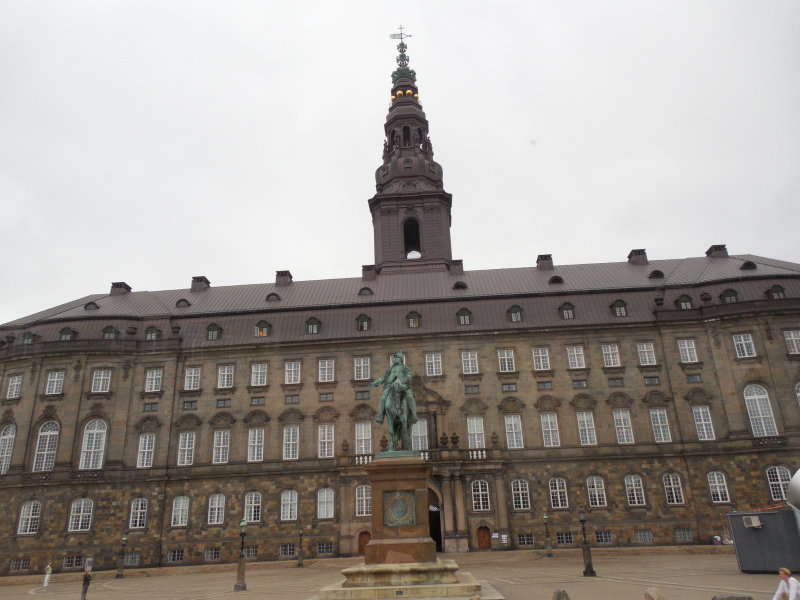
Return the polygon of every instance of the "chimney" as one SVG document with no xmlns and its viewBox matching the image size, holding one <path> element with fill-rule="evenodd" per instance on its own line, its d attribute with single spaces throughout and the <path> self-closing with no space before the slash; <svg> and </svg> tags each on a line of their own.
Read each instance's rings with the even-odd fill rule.
<svg viewBox="0 0 800 600">
<path fill-rule="evenodd" d="M 276 286 L 287 286 L 291 284 L 293 279 L 290 271 L 286 270 L 282 271 L 276 271 Z"/>
<path fill-rule="evenodd" d="M 132 289 L 127 283 L 123 282 L 112 282 L 110 291 L 110 295 L 120 295 L 130 293 Z"/>
<path fill-rule="evenodd" d="M 362 280 L 364 281 L 375 280 L 377 277 L 377 275 L 374 263 L 373 265 L 362 265 Z"/>
<path fill-rule="evenodd" d="M 190 291 L 195 292 L 203 291 L 211 287 L 210 282 L 205 276 L 193 276 L 192 279 Z"/>
<path fill-rule="evenodd" d="M 637 265 L 648 265 L 648 260 L 647 255 L 645 249 L 632 249 L 627 257 L 629 263 Z"/>
<path fill-rule="evenodd" d="M 463 263 L 463 259 L 454 259 L 450 261 L 449 270 L 451 275 L 464 275 Z"/>
<path fill-rule="evenodd" d="M 712 258 L 724 258 L 729 257 L 727 249 L 725 244 L 716 244 L 710 246 L 706 252 L 706 256 Z"/>
<path fill-rule="evenodd" d="M 542 254 L 537 257 L 536 265 L 537 269 L 544 270 L 553 270 L 554 268 L 553 262 L 551 254 Z"/>
</svg>

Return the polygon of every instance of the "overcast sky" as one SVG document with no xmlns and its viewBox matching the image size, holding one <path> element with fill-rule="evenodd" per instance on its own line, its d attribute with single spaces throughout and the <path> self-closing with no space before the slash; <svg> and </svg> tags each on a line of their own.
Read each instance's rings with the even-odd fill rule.
<svg viewBox="0 0 800 600">
<path fill-rule="evenodd" d="M 207 275 L 213 286 L 272 282 L 276 270 L 289 269 L 296 280 L 360 276 L 361 265 L 374 263 L 368 199 L 374 194 L 374 171 L 379 166 L 396 49 L 389 36 L 401 24 L 414 36 L 407 42 L 437 159 L 443 167 L 445 189 L 453 195 L 452 252 L 470 270 L 534 265 L 537 254 L 552 253 L 556 264 L 624 261 L 631 248 L 646 248 L 651 259 L 701 256 L 711 243 L 726 243 L 731 254 L 756 254 L 800 263 L 798 201 L 800 193 L 800 6 L 798 0 L 526 1 L 338 1 L 0 0 L 0 323 L 93 293 L 107 293 L 112 281 L 126 281 L 135 291 L 188 288 L 192 275 Z"/>
</svg>

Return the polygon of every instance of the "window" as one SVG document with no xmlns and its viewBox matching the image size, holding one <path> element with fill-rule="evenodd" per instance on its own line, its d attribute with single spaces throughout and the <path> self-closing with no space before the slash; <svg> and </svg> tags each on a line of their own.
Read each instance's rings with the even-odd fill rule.
<svg viewBox="0 0 800 600">
<path fill-rule="evenodd" d="M 218 373 L 217 388 L 223 389 L 224 388 L 232 388 L 234 380 L 234 365 L 218 365 Z"/>
<path fill-rule="evenodd" d="M 334 490 L 326 487 L 327 488 L 321 488 L 317 493 L 317 519 L 330 519 L 334 518 Z"/>
<path fill-rule="evenodd" d="M 17 573 L 27 571 L 30 569 L 30 559 L 26 557 L 22 558 L 16 558 L 12 559 L 10 563 L 9 572 L 13 573 Z"/>
<path fill-rule="evenodd" d="M 10 466 L 15 438 L 16 430 L 16 426 L 13 424 L 7 424 L 0 431 L 0 475 L 6 474 Z"/>
<path fill-rule="evenodd" d="M 23 344 L 25 345 L 29 345 L 33 343 L 38 336 L 35 336 L 32 332 L 28 332 L 23 335 Z"/>
<path fill-rule="evenodd" d="M 51 471 L 54 466 L 60 429 L 58 424 L 53 421 L 49 421 L 40 426 L 37 442 L 33 465 L 33 472 L 47 471 Z"/>
<path fill-rule="evenodd" d="M 288 543 L 284 544 L 280 544 L 279 549 L 279 558 L 294 558 L 297 554 L 297 548 L 295 543 Z"/>
<path fill-rule="evenodd" d="M 638 475 L 629 475 L 625 476 L 624 481 L 627 501 L 629 506 L 645 506 L 646 503 L 645 498 L 643 482 L 642 478 Z"/>
<path fill-rule="evenodd" d="M 168 552 L 167 561 L 170 563 L 176 563 L 183 562 L 184 558 L 184 550 L 181 548 L 177 549 L 170 549 Z"/>
<path fill-rule="evenodd" d="M 212 464 L 224 464 L 228 462 L 229 458 L 230 430 L 226 429 L 222 429 L 220 430 L 214 430 L 213 443 Z"/>
<path fill-rule="evenodd" d="M 153 368 L 151 369 L 146 369 L 145 374 L 145 392 L 161 392 L 163 370 L 160 368 Z"/>
<path fill-rule="evenodd" d="M 516 305 L 509 308 L 507 312 L 508 317 L 509 321 L 515 323 L 523 321 L 523 316 L 522 309 Z"/>
<path fill-rule="evenodd" d="M 472 492 L 472 502 L 474 511 L 486 511 L 490 510 L 489 495 L 489 487 L 487 482 L 483 480 L 477 480 L 472 482 L 471 486 Z"/>
<path fill-rule="evenodd" d="M 660 385 L 660 377 L 658 376 L 648 376 L 644 377 L 644 384 L 647 386 L 655 386 Z"/>
<path fill-rule="evenodd" d="M 141 565 L 141 552 L 137 551 L 125 551 L 123 558 L 123 562 L 124 566 L 129 567 L 135 567 Z"/>
<path fill-rule="evenodd" d="M 354 357 L 354 380 L 366 380 L 370 379 L 370 357 Z"/>
<path fill-rule="evenodd" d="M 597 544 L 613 544 L 613 536 L 611 530 L 596 530 L 595 533 L 595 540 Z"/>
<path fill-rule="evenodd" d="M 155 412 L 157 411 L 158 403 L 156 402 L 145 402 L 143 406 L 143 412 Z"/>
<path fill-rule="evenodd" d="M 129 529 L 143 529 L 146 525 L 147 512 L 148 504 L 147 499 L 143 498 L 137 498 L 132 501 L 129 523 Z"/>
<path fill-rule="evenodd" d="M 630 444 L 634 443 L 634 439 L 630 413 L 630 409 L 614 409 L 612 413 L 614 421 L 618 444 Z"/>
<path fill-rule="evenodd" d="M 245 503 L 244 520 L 249 523 L 261 522 L 262 500 L 262 496 L 260 492 L 252 491 L 245 494 Z"/>
<path fill-rule="evenodd" d="M 471 449 L 480 449 L 485 448 L 484 427 L 483 416 L 467 416 L 468 446 Z"/>
<path fill-rule="evenodd" d="M 323 541 L 317 543 L 317 556 L 332 556 L 334 552 L 334 545 L 332 541 Z"/>
<path fill-rule="evenodd" d="M 191 431 L 189 432 L 181 432 L 179 436 L 179 444 L 177 466 L 189 466 L 193 464 L 193 460 L 195 444 L 195 432 Z"/>
<path fill-rule="evenodd" d="M 677 299 L 677 305 L 680 310 L 690 310 L 693 308 L 693 304 L 692 299 L 688 296 L 684 295 Z"/>
<path fill-rule="evenodd" d="M 597 476 L 589 476 L 586 481 L 588 498 L 590 507 L 602 507 L 607 505 L 606 495 L 604 482 L 602 478 Z"/>
<path fill-rule="evenodd" d="M 442 357 L 441 353 L 436 352 L 434 353 L 426 353 L 425 357 L 426 371 L 426 376 L 442 376 Z"/>
<path fill-rule="evenodd" d="M 695 405 L 692 409 L 698 437 L 698 440 L 704 441 L 715 440 L 715 435 L 711 418 L 709 405 Z"/>
<path fill-rule="evenodd" d="M 462 362 L 462 370 L 463 374 L 475 374 L 479 373 L 478 360 L 478 356 L 477 352 L 471 351 L 461 352 Z"/>
<path fill-rule="evenodd" d="M 614 377 L 608 379 L 608 383 L 609 387 L 624 387 L 624 379 L 621 377 Z"/>
<path fill-rule="evenodd" d="M 551 508 L 555 509 L 560 508 L 569 508 L 567 492 L 566 480 L 562 478 L 552 478 L 549 482 L 549 491 Z"/>
<path fill-rule="evenodd" d="M 575 318 L 575 311 L 574 306 L 570 303 L 564 303 L 559 307 L 560 315 L 561 313 L 561 318 L 566 320 Z"/>
<path fill-rule="evenodd" d="M 579 439 L 581 445 L 596 445 L 597 443 L 593 413 L 590 411 L 580 411 L 576 413 L 578 425 Z"/>
<path fill-rule="evenodd" d="M 189 505 L 189 496 L 178 496 L 173 499 L 171 522 L 171 527 L 184 527 L 188 525 Z"/>
<path fill-rule="evenodd" d="M 687 382 L 690 383 L 698 383 L 702 382 L 702 375 L 699 373 L 688 373 L 687 376 Z"/>
<path fill-rule="evenodd" d="M 41 516 L 41 503 L 37 501 L 29 501 L 22 504 L 17 530 L 17 535 L 31 535 L 38 533 Z"/>
<path fill-rule="evenodd" d="M 289 394 L 285 396 L 285 404 L 298 404 L 299 402 L 299 394 Z"/>
<path fill-rule="evenodd" d="M 71 329 L 67 328 L 63 328 L 60 332 L 60 341 L 72 341 L 74 336 L 74 332 Z"/>
<path fill-rule="evenodd" d="M 253 388 L 267 385 L 268 363 L 255 363 L 251 365 L 251 380 L 250 384 Z"/>
<path fill-rule="evenodd" d="M 508 449 L 520 449 L 524 447 L 521 420 L 521 416 L 518 414 L 514 414 L 510 415 L 505 415 L 504 417 L 507 445 Z"/>
<path fill-rule="evenodd" d="M 371 324 L 371 319 L 365 315 L 361 315 L 356 319 L 357 331 L 369 331 Z"/>
<path fill-rule="evenodd" d="M 574 532 L 556 532 L 556 543 L 559 545 L 569 545 L 575 543 L 574 538 Z"/>
<path fill-rule="evenodd" d="M 139 435 L 137 459 L 137 468 L 149 468 L 153 466 L 153 461 L 155 438 L 155 433 L 144 433 Z"/>
<path fill-rule="evenodd" d="M 72 502 L 70 509 L 68 531 L 73 532 L 85 532 L 90 530 L 93 510 L 93 501 L 87 498 L 81 498 Z"/>
<path fill-rule="evenodd" d="M 356 501 L 356 516 L 361 517 L 372 516 L 372 507 L 371 486 L 367 485 L 361 485 L 356 487 L 355 493 Z"/>
<path fill-rule="evenodd" d="M 571 369 L 581 369 L 585 368 L 585 360 L 582 346 L 577 345 L 575 346 L 567 346 L 568 368 Z"/>
<path fill-rule="evenodd" d="M 515 371 L 514 351 L 510 349 L 501 349 L 497 351 L 500 372 L 510 373 Z"/>
<path fill-rule="evenodd" d="M 730 498 L 725 476 L 721 471 L 713 471 L 708 473 L 707 478 L 712 501 L 714 503 L 726 503 L 730 502 Z"/>
<path fill-rule="evenodd" d="M 666 410 L 666 409 L 661 408 L 650 409 L 650 416 L 653 430 L 654 440 L 656 442 L 671 442 L 671 435 Z"/>
<path fill-rule="evenodd" d="M 634 541 L 638 543 L 653 543 L 653 534 L 651 529 L 647 528 L 637 529 L 634 532 Z"/>
<path fill-rule="evenodd" d="M 248 430 L 248 447 L 247 462 L 261 462 L 264 458 L 264 443 L 265 429 L 262 427 L 253 427 Z"/>
<path fill-rule="evenodd" d="M 732 335 L 737 358 L 751 358 L 756 356 L 752 335 L 748 333 L 749 334 L 738 334 Z"/>
<path fill-rule="evenodd" d="M 680 357 L 680 361 L 683 363 L 693 363 L 698 362 L 695 346 L 695 343 L 693 339 L 678 339 L 678 346 Z"/>
<path fill-rule="evenodd" d="M 355 425 L 356 454 L 360 455 L 367 454 L 371 454 L 371 422 L 357 422 Z"/>
<path fill-rule="evenodd" d="M 107 424 L 102 419 L 95 419 L 88 422 L 84 429 L 83 441 L 79 465 L 79 469 L 84 470 L 93 470 L 100 469 L 102 466 L 105 444 L 105 440 L 107 428 Z"/>
<path fill-rule="evenodd" d="M 145 333 L 145 337 L 146 341 L 154 341 L 160 338 L 160 332 L 157 328 L 153 327 L 148 327 Z"/>
<path fill-rule="evenodd" d="M 521 479 L 513 480 L 511 485 L 512 493 L 513 510 L 529 510 L 531 507 L 529 492 L 529 486 L 527 481 Z"/>
<path fill-rule="evenodd" d="M 289 385 L 298 384 L 300 383 L 301 366 L 301 361 L 286 361 L 284 364 L 285 384 Z"/>
<path fill-rule="evenodd" d="M 537 391 L 546 391 L 551 390 L 553 389 L 552 382 L 553 381 L 541 381 L 537 382 Z"/>
<path fill-rule="evenodd" d="M 185 410 L 196 410 L 198 405 L 197 400 L 184 400 L 182 403 L 182 409 Z"/>
<path fill-rule="evenodd" d="M 539 371 L 546 371 L 550 370 L 549 348 L 545 347 L 533 347 L 534 370 Z"/>
<path fill-rule="evenodd" d="M 201 367 L 186 367 L 184 374 L 184 390 L 190 391 L 191 390 L 200 390 Z"/>
<path fill-rule="evenodd" d="M 52 395 L 61 394 L 63 391 L 64 371 L 54 371 L 48 373 L 45 394 L 48 395 Z"/>
<path fill-rule="evenodd" d="M 800 354 L 800 330 L 793 330 L 789 331 L 784 331 L 784 335 L 787 347 L 787 352 L 790 354 Z"/>
<path fill-rule="evenodd" d="M 207 523 L 210 525 L 220 525 L 224 523 L 225 503 L 225 496 L 220 493 L 215 493 L 210 495 L 208 505 L 208 510 Z"/>
<path fill-rule="evenodd" d="M 103 329 L 103 340 L 113 340 L 117 339 L 118 332 L 113 326 L 109 326 Z"/>
<path fill-rule="evenodd" d="M 687 528 L 675 528 L 674 533 L 674 538 L 676 543 L 689 543 L 693 542 L 693 535 L 691 529 Z"/>
<path fill-rule="evenodd" d="M 358 400 L 364 400 L 368 401 L 370 398 L 370 394 L 369 390 L 364 390 L 366 391 L 356 391 L 355 395 L 355 399 Z"/>
<path fill-rule="evenodd" d="M 638 352 L 640 365 L 646 366 L 651 365 L 657 365 L 654 348 L 654 344 L 650 342 L 645 342 L 643 343 L 637 343 L 637 350 Z"/>
<path fill-rule="evenodd" d="M 251 406 L 264 406 L 265 404 L 265 398 L 263 397 L 252 397 L 250 403 Z"/>
<path fill-rule="evenodd" d="M 267 322 L 262 320 L 258 322 L 255 326 L 254 331 L 254 337 L 269 337 L 271 327 Z"/>
<path fill-rule="evenodd" d="M 64 556 L 62 563 L 62 569 L 76 569 L 84 567 L 84 556 L 79 554 L 77 555 L 68 555 Z"/>
<path fill-rule="evenodd" d="M 560 446 L 560 439 L 558 426 L 557 415 L 555 412 L 544 412 L 540 414 L 543 436 L 543 443 L 545 447 L 556 447 Z"/>
<path fill-rule="evenodd" d="M 667 504 L 675 505 L 676 504 L 684 504 L 684 498 L 680 476 L 674 473 L 673 473 L 663 475 L 663 482 Z"/>
<path fill-rule="evenodd" d="M 572 380 L 572 387 L 575 389 L 583 389 L 588 387 L 588 381 L 585 379 L 574 379 L 576 380 Z"/>
<path fill-rule="evenodd" d="M 515 383 L 503 383 L 501 386 L 502 392 L 516 392 L 517 390 L 517 384 Z"/>
<path fill-rule="evenodd" d="M 786 495 L 789 483 L 791 479 L 791 474 L 788 468 L 781 466 L 774 466 L 767 469 L 766 474 L 772 501 L 782 501 L 786 499 Z"/>
<path fill-rule="evenodd" d="M 627 317 L 628 313 L 627 306 L 625 302 L 621 300 L 617 300 L 611 305 L 611 309 L 614 316 L 619 317 Z"/>
<path fill-rule="evenodd" d="M 720 300 L 724 303 L 734 303 L 738 302 L 738 295 L 736 291 L 731 289 L 726 289 L 720 296 Z"/>
<path fill-rule="evenodd" d="M 207 340 L 217 340 L 221 338 L 222 334 L 222 329 L 218 326 L 214 324 L 207 327 Z"/>
<path fill-rule="evenodd" d="M 20 398 L 23 378 L 23 375 L 13 375 L 9 377 L 8 382 L 6 398 L 9 399 L 16 399 Z"/>
<path fill-rule="evenodd" d="M 93 373 L 91 388 L 91 393 L 106 393 L 110 391 L 111 369 L 96 369 Z"/>
<path fill-rule="evenodd" d="M 231 399 L 227 398 L 228 399 L 217 399 L 216 402 L 216 407 L 219 408 L 229 408 L 233 405 Z"/>
<path fill-rule="evenodd" d="M 480 392 L 480 386 L 478 385 L 465 385 L 465 394 L 479 394 Z"/>
<path fill-rule="evenodd" d="M 335 379 L 335 359 L 318 359 L 318 382 L 333 382 Z"/>
<path fill-rule="evenodd" d="M 321 322 L 314 318 L 313 318 L 306 321 L 306 330 L 307 334 L 318 334 L 320 329 Z"/>
<path fill-rule="evenodd" d="M 534 534 L 530 533 L 518 533 L 518 547 L 529 547 L 533 548 L 535 545 L 535 541 Z"/>
<path fill-rule="evenodd" d="M 604 364 L 605 367 L 617 367 L 621 366 L 619 352 L 617 344 L 605 344 L 601 346 Z"/>
<path fill-rule="evenodd" d="M 778 434 L 767 391 L 763 386 L 755 384 L 747 385 L 744 391 L 744 396 L 748 414 L 754 436 L 759 437 L 776 436 Z"/>
<path fill-rule="evenodd" d="M 290 425 L 283 428 L 283 453 L 282 455 L 284 460 L 297 460 L 299 456 L 299 425 Z"/>
<path fill-rule="evenodd" d="M 208 547 L 210 548 L 205 548 L 204 553 L 204 561 L 213 561 L 220 560 L 221 553 L 219 547 Z"/>
<path fill-rule="evenodd" d="M 466 309 L 462 309 L 457 312 L 458 322 L 461 325 L 470 325 L 472 322 L 472 313 Z"/>
<path fill-rule="evenodd" d="M 411 435 L 412 443 L 412 450 L 419 451 L 428 449 L 428 439 L 427 418 L 420 418 L 412 427 Z"/>
<path fill-rule="evenodd" d="M 421 318 L 420 314 L 415 312 L 410 312 L 406 317 L 407 324 L 409 328 L 419 328 L 421 323 Z"/>
</svg>

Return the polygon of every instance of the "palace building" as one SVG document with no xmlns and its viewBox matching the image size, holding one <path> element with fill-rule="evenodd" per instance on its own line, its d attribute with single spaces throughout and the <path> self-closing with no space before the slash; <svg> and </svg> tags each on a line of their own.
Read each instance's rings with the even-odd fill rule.
<svg viewBox="0 0 800 600">
<path fill-rule="evenodd" d="M 413 429 L 414 448 L 430 466 L 431 535 L 440 550 L 452 552 L 544 547 L 548 533 L 556 550 L 579 543 L 578 507 L 584 508 L 593 545 L 694 544 L 725 534 L 727 513 L 781 502 L 791 474 L 800 466 L 800 265 L 753 255 L 729 255 L 725 245 L 711 245 L 703 256 L 651 261 L 641 248 L 616 263 L 561 265 L 547 253 L 525 268 L 470 271 L 450 253 L 451 197 L 443 187 L 443 168 L 435 161 L 428 124 L 401 39 L 375 192 L 371 200 L 375 261 L 347 280 L 294 281 L 290 271 L 277 271 L 274 282 L 216 287 L 204 276 L 192 277 L 187 288 L 137 292 L 125 283 L 0 326 L 0 540 L 0 573 L 40 572 L 48 560 L 59 570 L 80 569 L 88 556 L 98 568 L 114 568 L 121 552 L 128 567 L 234 561 L 240 553 L 240 521 L 246 521 L 245 556 L 253 561 L 296 557 L 319 557 L 360 554 L 371 535 L 371 491 L 364 467 L 385 442 L 386 427 L 374 423 L 380 390 L 368 385 L 386 371 L 391 354 L 402 350 L 411 369 L 420 419 Z"/>
</svg>

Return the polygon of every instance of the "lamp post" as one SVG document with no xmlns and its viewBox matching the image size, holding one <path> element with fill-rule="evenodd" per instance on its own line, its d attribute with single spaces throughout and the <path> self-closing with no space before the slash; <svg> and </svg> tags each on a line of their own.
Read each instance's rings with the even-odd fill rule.
<svg viewBox="0 0 800 600">
<path fill-rule="evenodd" d="M 548 523 L 549 518 L 547 514 L 544 512 L 543 517 L 545 527 L 546 539 L 546 557 L 552 557 L 553 555 L 551 542 Z"/>
<path fill-rule="evenodd" d="M 298 516 L 298 530 L 299 542 L 297 550 L 297 568 L 304 568 L 303 547 L 303 527 L 302 518 Z"/>
<path fill-rule="evenodd" d="M 583 506 L 578 506 L 578 513 L 582 529 L 583 538 L 582 547 L 584 566 L 583 576 L 587 577 L 592 576 L 596 576 L 596 572 L 594 571 L 592 563 L 591 550 L 588 540 L 586 529 L 586 515 Z"/>
<path fill-rule="evenodd" d="M 117 572 L 115 576 L 116 579 L 124 578 L 124 568 L 125 550 L 128 538 L 124 535 L 121 539 L 121 547 L 119 555 Z"/>
<path fill-rule="evenodd" d="M 247 587 L 245 579 L 245 565 L 244 546 L 246 534 L 247 523 L 244 517 L 239 524 L 241 540 L 240 545 L 240 553 L 237 566 L 237 581 L 234 587 L 234 591 L 246 591 Z"/>
</svg>

